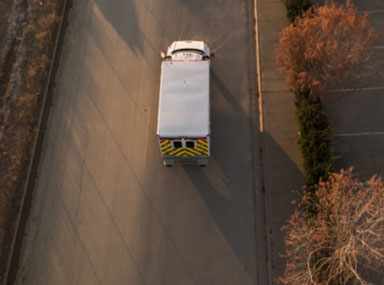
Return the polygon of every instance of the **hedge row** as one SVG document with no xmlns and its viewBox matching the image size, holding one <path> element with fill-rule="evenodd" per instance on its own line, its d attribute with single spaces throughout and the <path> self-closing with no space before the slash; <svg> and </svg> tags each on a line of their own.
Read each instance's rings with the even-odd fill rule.
<svg viewBox="0 0 384 285">
<path fill-rule="evenodd" d="M 306 11 L 313 5 L 313 1 L 311 0 L 284 0 L 284 6 L 285 4 L 287 18 L 289 19 L 290 23 L 293 23 L 297 17 L 301 15 Z"/>
<path fill-rule="evenodd" d="M 320 102 L 314 102 L 307 96 L 301 94 L 296 101 L 296 117 L 299 125 L 300 135 L 298 143 L 302 154 L 305 182 L 307 189 L 310 189 L 319 182 L 320 178 L 327 179 L 328 173 L 332 172 L 335 158 L 332 155 L 332 148 L 331 144 L 335 131 L 330 124 Z"/>
<path fill-rule="evenodd" d="M 313 101 L 308 91 L 307 93 L 296 93 L 296 117 L 299 125 L 300 135 L 298 143 L 302 156 L 306 189 L 312 189 L 318 183 L 320 179 L 326 180 L 329 173 L 333 170 L 335 159 L 332 154 L 332 142 L 335 131 L 330 124 L 319 100 Z M 311 8 L 313 4 L 313 0 L 284 0 L 284 4 L 286 9 L 286 15 L 290 23 L 293 23 L 297 17 L 301 16 L 304 12 Z"/>
</svg>

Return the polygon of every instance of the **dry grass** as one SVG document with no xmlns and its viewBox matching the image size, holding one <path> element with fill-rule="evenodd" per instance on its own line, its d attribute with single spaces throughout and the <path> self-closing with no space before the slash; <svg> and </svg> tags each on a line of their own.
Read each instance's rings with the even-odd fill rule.
<svg viewBox="0 0 384 285">
<path fill-rule="evenodd" d="M 17 216 L 20 210 L 21 199 L 32 151 L 33 143 L 35 139 L 43 95 L 51 60 L 53 45 L 59 21 L 59 11 L 61 7 L 62 0 L 47 1 L 41 6 L 37 0 L 25 1 L 21 0 L 11 1 L 1 1 L 0 8 L 1 15 L 6 15 L 9 20 L 9 25 L 0 25 L 0 35 L 5 43 L 1 52 L 0 81 L 0 262 L 0 282 L 4 274 L 5 266 L 10 253 L 10 247 L 15 231 Z M 4 35 L 16 40 L 4 41 Z M 15 2 L 13 8 L 5 3 Z M 27 4 L 17 6 L 22 2 Z"/>
<path fill-rule="evenodd" d="M 0 57 L 2 57 L 5 43 L 7 28 L 8 24 L 8 20 L 10 13 L 9 13 L 13 1 L 11 0 L 1 0 L 0 3 Z"/>
</svg>

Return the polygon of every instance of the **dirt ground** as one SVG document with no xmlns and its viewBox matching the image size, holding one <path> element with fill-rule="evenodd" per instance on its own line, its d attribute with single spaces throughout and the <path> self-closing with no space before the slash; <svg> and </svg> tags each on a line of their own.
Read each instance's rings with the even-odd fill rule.
<svg viewBox="0 0 384 285">
<path fill-rule="evenodd" d="M 58 28 L 63 0 L 46 1 L 42 0 L 1 0 L 0 5 L 0 284 L 4 279 L 6 265 L 10 255 L 12 241 L 15 234 L 17 218 L 21 205 L 21 199 L 24 188 L 33 145 L 37 132 L 38 121 L 41 110 L 43 96 L 51 60 L 54 41 Z"/>
<path fill-rule="evenodd" d="M 6 41 L 6 36 L 8 24 L 8 18 L 10 14 L 12 4 L 13 0 L 2 0 L 0 3 L 0 53 L 1 59 L 3 56 L 4 48 Z"/>
</svg>

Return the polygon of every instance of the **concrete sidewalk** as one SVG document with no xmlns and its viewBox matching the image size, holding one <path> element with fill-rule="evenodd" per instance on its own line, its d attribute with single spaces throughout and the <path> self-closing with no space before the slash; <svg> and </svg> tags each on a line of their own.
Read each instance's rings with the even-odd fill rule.
<svg viewBox="0 0 384 285">
<path fill-rule="evenodd" d="M 275 284 L 277 278 L 283 274 L 285 266 L 284 261 L 278 255 L 284 251 L 284 233 L 280 229 L 293 212 L 293 208 L 290 202 L 297 197 L 292 191 L 301 189 L 303 183 L 303 179 L 300 154 L 297 143 L 298 137 L 298 128 L 295 117 L 294 96 L 285 88 L 285 77 L 277 68 L 274 54 L 280 31 L 289 24 L 285 14 L 285 8 L 281 0 L 256 0 L 256 21 L 258 33 L 258 56 L 260 108 L 262 127 L 262 165 L 265 195 L 266 219 L 266 235 L 267 241 L 269 277 L 270 284 Z"/>
</svg>

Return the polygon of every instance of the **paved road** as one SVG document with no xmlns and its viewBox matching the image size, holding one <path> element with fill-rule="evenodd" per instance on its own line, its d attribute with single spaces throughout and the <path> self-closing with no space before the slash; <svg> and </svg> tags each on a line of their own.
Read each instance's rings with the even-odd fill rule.
<svg viewBox="0 0 384 285">
<path fill-rule="evenodd" d="M 253 5 L 251 0 L 204 1 L 200 0 L 85 0 L 74 1 L 65 39 L 41 165 L 26 236 L 17 284 L 96 284 L 205 285 L 264 284 L 258 281 L 256 239 L 258 232 L 255 215 L 261 208 L 255 208 L 255 193 L 259 193 L 256 176 L 259 172 L 253 162 L 257 149 L 257 114 L 250 110 L 257 110 L 255 89 L 253 30 Z M 208 167 L 204 169 L 179 165 L 171 169 L 162 166 L 155 135 L 157 114 L 160 65 L 159 52 L 176 39 L 201 39 L 209 43 L 216 54 L 212 67 L 212 158 Z"/>
</svg>

